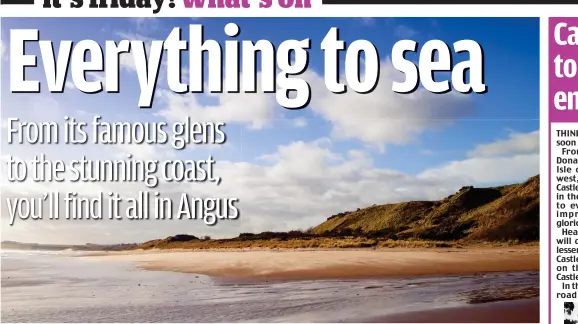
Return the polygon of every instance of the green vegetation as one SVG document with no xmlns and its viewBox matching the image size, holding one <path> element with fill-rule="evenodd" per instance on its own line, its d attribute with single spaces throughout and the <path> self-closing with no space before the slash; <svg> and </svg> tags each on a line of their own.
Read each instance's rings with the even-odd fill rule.
<svg viewBox="0 0 578 324">
<path fill-rule="evenodd" d="M 525 244 L 536 245 L 539 239 L 539 176 L 534 176 L 523 183 L 491 188 L 464 187 L 455 194 L 438 201 L 416 201 L 372 206 L 331 216 L 323 223 L 306 231 L 242 233 L 237 238 L 212 240 L 208 237 L 201 239 L 191 235 L 180 235 L 146 242 L 133 248 L 140 249 L 208 249 L 231 248 L 376 248 L 399 247 L 417 248 L 430 247 L 457 247 L 474 245 L 505 246 Z"/>
<path fill-rule="evenodd" d="M 314 228 L 311 232 L 319 234 L 330 231 L 340 231 L 347 230 L 380 236 L 389 236 L 396 239 L 459 240 L 506 241 L 510 240 L 529 241 L 539 240 L 539 176 L 534 176 L 523 183 L 493 188 L 483 188 L 465 187 L 455 194 L 439 201 L 417 201 L 394 204 L 378 205 L 329 217 L 327 221 Z"/>
</svg>

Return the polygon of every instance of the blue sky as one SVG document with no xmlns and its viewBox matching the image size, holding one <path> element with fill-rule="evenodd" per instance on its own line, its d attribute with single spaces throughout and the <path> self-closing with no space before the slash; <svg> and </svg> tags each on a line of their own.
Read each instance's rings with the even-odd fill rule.
<svg viewBox="0 0 578 324">
<path fill-rule="evenodd" d="M 539 85 L 539 20 L 532 18 L 330 18 L 303 19 L 290 18 L 122 19 L 2 19 L 2 109 L 3 117 L 40 118 L 24 110 L 27 105 L 37 105 L 42 112 L 44 99 L 48 97 L 59 112 L 47 112 L 47 117 L 65 114 L 83 117 L 99 114 L 109 120 L 159 121 L 163 119 L 163 112 L 189 112 L 192 118 L 218 117 L 227 123 L 228 145 L 219 150 L 199 148 L 177 152 L 177 158 L 201 158 L 210 153 L 227 162 L 228 174 L 244 178 L 247 165 L 262 169 L 263 180 L 257 184 L 237 183 L 225 189 L 215 189 L 214 194 L 244 192 L 256 186 L 255 192 L 268 191 L 280 184 L 308 190 L 317 186 L 325 188 L 317 193 L 324 197 L 333 191 L 331 183 L 318 184 L 312 174 L 337 165 L 329 177 L 352 185 L 346 197 L 358 197 L 343 205 L 337 203 L 325 210 L 321 205 L 312 207 L 315 215 L 305 220 L 301 209 L 280 221 L 267 210 L 255 209 L 247 228 L 253 230 L 313 225 L 339 209 L 366 204 L 412 199 L 437 199 L 463 185 L 490 185 L 518 181 L 538 173 Z M 121 94 L 87 95 L 68 87 L 64 94 L 17 95 L 8 93 L 9 65 L 8 50 L 9 30 L 17 28 L 39 28 L 43 39 L 76 41 L 89 38 L 102 42 L 108 39 L 165 39 L 174 26 L 183 27 L 183 39 L 187 38 L 188 24 L 204 24 L 206 39 L 225 40 L 223 28 L 229 22 L 236 22 L 241 28 L 240 40 L 268 39 L 276 45 L 287 39 L 311 39 L 309 78 L 318 81 L 323 72 L 323 58 L 320 43 L 331 27 L 339 27 L 341 39 L 349 42 L 359 39 L 369 40 L 376 46 L 385 65 L 395 41 L 408 38 L 422 44 L 431 39 L 440 39 L 449 44 L 462 39 L 473 39 L 483 47 L 485 56 L 485 80 L 489 91 L 485 94 L 458 95 L 454 94 L 429 95 L 415 102 L 392 95 L 390 80 L 382 79 L 374 93 L 363 96 L 330 95 L 314 87 L 311 106 L 301 110 L 287 110 L 275 104 L 266 105 L 253 97 L 232 99 L 239 110 L 247 110 L 246 115 L 225 110 L 218 98 L 207 99 L 204 95 L 196 95 L 199 105 L 178 110 L 170 100 L 156 99 L 153 109 L 138 109 L 137 75 L 127 67 L 121 71 Z M 321 152 L 341 156 L 334 161 L 319 162 Z M 467 54 L 454 55 L 454 63 L 467 59 Z M 294 192 L 279 190 L 284 200 Z M 292 176 L 278 180 L 279 170 Z M 43 74 L 40 68 L 29 73 L 36 77 Z M 363 152 L 364 158 L 352 158 L 354 152 Z M 361 170 L 344 172 L 350 164 Z M 290 163 L 279 160 L 293 153 Z M 260 197 L 246 197 L 248 205 Z M 390 182 L 383 174 L 396 174 Z M 74 156 L 74 151 L 66 150 L 61 153 Z M 158 87 L 166 89 L 166 83 L 161 80 Z M 219 229 L 211 229 L 209 233 L 219 235 Z M 417 60 L 417 55 L 407 55 L 408 59 Z M 94 149 L 97 156 L 102 154 L 101 149 Z M 398 193 L 408 191 L 412 193 L 407 196 Z M 151 237 L 135 233 L 135 237 Z M 30 53 L 38 50 L 31 46 Z M 30 154 L 20 150 L 18 154 Z M 422 188 L 432 186 L 430 191 Z"/>
</svg>

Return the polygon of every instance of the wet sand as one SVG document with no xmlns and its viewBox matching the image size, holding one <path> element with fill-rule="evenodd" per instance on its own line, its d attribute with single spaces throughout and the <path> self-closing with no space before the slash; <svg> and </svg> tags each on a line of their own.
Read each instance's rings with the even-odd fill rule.
<svg viewBox="0 0 578 324">
<path fill-rule="evenodd" d="M 438 323 L 539 323 L 539 299 L 533 299 L 492 303 L 470 306 L 436 309 L 417 312 L 412 312 L 390 315 L 378 318 L 362 320 L 363 322 L 370 323 L 433 323 L 432 318 Z"/>
<path fill-rule="evenodd" d="M 450 252 L 437 250 L 335 251 L 276 252 L 266 251 L 242 252 L 173 252 L 101 253 L 100 257 L 81 257 L 76 253 L 54 253 L 27 251 L 12 252 L 2 250 L 2 319 L 6 322 L 58 323 L 74 317 L 79 322 L 127 323 L 132 322 L 266 322 L 296 323 L 301 322 L 413 322 L 455 322 L 538 323 L 539 271 L 500 272 L 434 276 L 362 277 L 354 279 L 304 280 L 282 280 L 238 278 L 236 274 L 229 272 L 229 277 L 214 277 L 191 273 L 137 270 L 135 266 L 153 266 L 166 260 L 194 272 L 202 269 L 219 273 L 224 265 L 231 269 L 253 266 L 245 274 L 263 273 L 280 279 L 279 267 L 288 267 L 290 271 L 299 271 L 301 278 L 326 277 L 330 274 L 343 277 L 365 274 L 380 265 L 391 273 L 399 273 L 413 265 L 421 269 L 431 265 L 434 269 L 459 272 L 459 266 L 472 260 L 476 263 L 493 257 L 503 261 L 508 257 L 518 262 L 535 254 L 524 250 Z M 357 273 L 349 274 L 341 264 L 348 264 Z M 333 269 L 316 274 L 316 269 Z M 125 262 L 139 260 L 143 263 Z"/>
<path fill-rule="evenodd" d="M 420 276 L 453 275 L 492 272 L 527 271 L 539 270 L 539 247 L 510 247 L 506 248 L 429 249 L 342 250 L 319 250 L 297 251 L 292 250 L 270 251 L 169 251 L 165 250 L 151 251 L 138 251 L 98 254 L 90 257 L 127 262 L 137 262 L 140 268 L 150 270 L 203 274 L 215 277 L 244 278 L 261 278 L 294 280 L 357 278 L 399 276 Z"/>
</svg>

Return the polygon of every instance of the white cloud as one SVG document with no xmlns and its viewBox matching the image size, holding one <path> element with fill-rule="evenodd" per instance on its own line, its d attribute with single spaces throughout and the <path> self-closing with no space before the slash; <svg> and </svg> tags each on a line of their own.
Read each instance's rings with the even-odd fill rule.
<svg viewBox="0 0 578 324">
<path fill-rule="evenodd" d="M 478 145 L 468 153 L 468 158 L 464 160 L 450 162 L 438 167 L 431 168 L 421 173 L 420 177 L 426 179 L 453 181 L 468 183 L 488 183 L 513 182 L 539 173 L 539 130 L 527 133 L 511 133 L 508 139 L 501 139 L 494 142 Z"/>
<path fill-rule="evenodd" d="M 497 182 L 502 183 L 523 180 L 538 173 L 540 157 L 536 154 L 522 154 L 505 157 L 470 158 L 465 160 L 449 162 L 414 175 L 376 166 L 372 157 L 364 150 L 353 150 L 343 153 L 334 149 L 332 141 L 326 137 L 312 142 L 299 141 L 278 146 L 277 150 L 261 157 L 262 163 L 218 161 L 214 170 L 224 181 L 218 186 L 207 184 L 162 184 L 158 190 L 166 196 L 177 197 L 184 191 L 192 196 L 233 197 L 240 199 L 241 218 L 236 221 L 222 222 L 213 227 L 204 226 L 200 221 L 137 221 L 127 222 L 109 221 L 78 223 L 65 222 L 57 226 L 58 237 L 51 237 L 69 242 L 100 242 L 139 241 L 171 235 L 182 232 L 219 237 L 236 235 L 240 232 L 256 232 L 268 230 L 284 230 L 308 227 L 319 223 L 332 214 L 371 205 L 412 200 L 439 199 L 448 195 L 465 185 L 474 185 Z M 88 186 L 81 192 L 90 193 L 113 191 L 124 193 L 125 197 L 136 196 L 137 191 L 146 189 L 140 183 L 98 183 L 98 186 Z M 3 192 L 16 192 L 22 195 L 31 193 L 25 186 L 3 185 Z M 37 237 L 46 237 L 56 232 L 42 231 L 43 227 L 54 223 L 35 223 L 34 231 L 40 231 Z M 165 154 L 156 147 L 149 146 L 142 157 L 157 157 Z M 118 147 L 113 149 L 101 149 L 99 158 L 109 158 L 118 152 Z M 63 187 L 54 188 L 42 187 L 42 190 L 77 190 Z M 110 233 L 109 237 L 102 237 L 101 232 Z M 17 231 L 10 230 L 10 234 L 17 235 Z"/>
<path fill-rule="evenodd" d="M 383 151 L 388 144 L 401 145 L 413 142 L 424 132 L 449 126 L 457 119 L 470 116 L 473 111 L 473 106 L 468 96 L 452 92 L 443 95 L 433 94 L 421 88 L 411 94 L 396 94 L 390 88 L 393 81 L 403 80 L 403 75 L 393 67 L 390 60 L 382 62 L 379 82 L 376 90 L 368 94 L 360 94 L 350 91 L 344 94 L 335 94 L 326 89 L 323 76 L 312 70 L 307 71 L 302 77 L 308 81 L 312 89 L 310 109 L 316 114 L 331 123 L 332 127 L 331 137 L 337 139 L 355 139 L 377 148 Z M 275 110 L 280 109 L 273 95 L 260 92 L 251 94 L 239 93 L 209 94 L 212 104 L 202 104 L 204 96 L 195 94 L 179 95 L 167 90 L 160 90 L 157 96 L 166 104 L 159 115 L 171 120 L 175 120 L 184 116 L 194 116 L 197 121 L 218 121 L 244 123 L 255 129 L 263 129 L 276 115 Z M 258 73 L 257 80 L 261 79 Z"/>
<path fill-rule="evenodd" d="M 131 41 L 136 40 L 144 42 L 147 55 L 148 56 L 151 50 L 151 44 L 154 38 L 142 35 L 143 34 L 128 32 L 118 32 L 115 34 L 122 39 Z M 137 67 L 132 53 L 122 53 L 119 57 L 119 63 L 120 67 L 129 71 L 137 72 Z"/>
<path fill-rule="evenodd" d="M 8 39 L 4 33 L 3 33 L 1 34 L 0 35 L 0 56 L 2 59 L 3 60 L 8 60 L 9 55 L 7 50 L 8 48 L 8 44 L 7 39 Z"/>
<path fill-rule="evenodd" d="M 538 154 L 540 149 L 539 142 L 539 130 L 528 133 L 518 133 L 512 132 L 507 139 L 496 141 L 492 143 L 478 145 L 472 151 L 468 153 L 470 157 L 491 157 L 515 154 Z"/>
<path fill-rule="evenodd" d="M 423 149 L 425 150 L 421 150 L 418 152 L 422 155 L 426 156 L 430 156 L 435 155 L 435 152 L 431 150 L 427 149 Z"/>
<path fill-rule="evenodd" d="M 275 109 L 282 109 L 277 106 L 274 94 L 265 94 L 261 92 L 253 93 L 230 93 L 201 95 L 195 94 L 190 94 L 180 95 L 168 90 L 159 90 L 157 96 L 162 102 L 161 106 L 163 109 L 156 115 L 161 116 L 170 121 L 178 121 L 188 116 L 193 117 L 198 122 L 204 122 L 208 121 L 213 122 L 240 123 L 248 124 L 251 129 L 261 129 L 268 125 L 268 122 L 274 118 L 275 114 Z M 202 103 L 203 98 L 212 103 Z M 256 79 L 261 80 L 259 72 Z"/>
<path fill-rule="evenodd" d="M 88 81 L 100 81 L 102 85 L 103 89 L 106 89 L 106 78 L 104 73 L 102 72 L 86 72 L 87 80 Z M 65 84 L 65 88 L 68 89 L 72 90 L 77 89 L 76 85 L 71 81 L 66 80 Z"/>
<path fill-rule="evenodd" d="M 149 43 L 156 39 L 139 33 L 129 32 L 124 32 L 120 31 L 115 34 L 123 39 L 130 40 L 139 40 L 148 43 Z"/>
<path fill-rule="evenodd" d="M 388 60 L 381 64 L 380 86 L 373 93 L 363 95 L 350 92 L 340 95 L 331 93 L 326 89 L 322 75 L 310 71 L 303 75 L 312 85 L 312 102 L 308 109 L 331 124 L 331 133 L 316 141 L 283 143 L 256 162 L 218 160 L 214 170 L 224 181 L 218 186 L 210 184 L 162 183 L 158 190 L 166 195 L 177 196 L 184 192 L 196 196 L 235 197 L 240 199 L 241 219 L 208 227 L 200 221 L 142 221 L 58 222 L 23 223 L 2 233 L 11 239 L 26 240 L 26 234 L 39 240 L 63 243 L 107 242 L 111 243 L 141 241 L 185 232 L 216 237 L 236 235 L 240 232 L 251 232 L 305 228 L 319 223 L 332 214 L 369 205 L 421 199 L 439 199 L 466 185 L 518 181 L 539 173 L 538 138 L 536 134 L 513 134 L 507 139 L 474 147 L 468 159 L 451 161 L 413 175 L 379 166 L 368 150 L 356 149 L 344 152 L 332 145 L 338 139 L 352 139 L 382 149 L 391 144 L 400 145 L 415 141 L 426 131 L 449 126 L 455 120 L 469 115 L 474 111 L 468 96 L 452 94 L 435 95 L 421 89 L 410 95 L 397 95 L 390 90 L 391 82 L 399 76 Z M 160 90 L 156 93 L 161 105 L 155 116 L 174 122 L 190 117 L 197 122 L 209 121 L 246 124 L 254 130 L 266 128 L 277 116 L 277 109 L 283 110 L 276 102 L 274 94 L 239 94 L 179 95 L 167 90 Z M 38 147 L 18 146 L 2 152 L 27 159 L 44 151 L 63 160 L 85 155 L 99 159 L 113 159 L 131 154 L 137 158 L 150 159 L 190 158 L 189 153 L 175 152 L 164 146 L 128 145 L 97 146 L 96 145 Z M 48 183 L 2 184 L 2 192 L 23 196 L 50 191 L 76 191 L 90 196 L 100 192 L 119 192 L 128 198 L 146 187 L 138 182 L 124 183 L 89 183 L 74 185 L 67 183 Z M 81 113 L 71 109 L 64 111 L 53 98 L 40 97 L 31 102 L 20 102 L 7 111 L 3 105 L 3 117 L 17 116 L 32 121 L 57 120 L 66 114 Z M 307 120 L 299 118 L 290 121 L 294 127 L 307 127 Z M 109 112 L 105 115 L 108 122 L 121 119 Z M 123 34 L 128 40 L 143 36 Z M 431 153 L 425 149 L 419 153 Z"/>
<path fill-rule="evenodd" d="M 374 24 L 375 23 L 375 19 L 370 17 L 360 17 L 362 18 L 358 18 L 361 22 L 364 26 L 365 25 L 369 26 Z"/>
<path fill-rule="evenodd" d="M 139 31 L 140 30 L 152 30 L 157 28 L 155 27 L 158 27 L 159 20 L 155 17 L 133 17 L 128 19 L 130 20 L 129 21 L 133 23 Z"/>
<path fill-rule="evenodd" d="M 400 38 L 403 39 L 410 39 L 414 36 L 418 34 L 418 32 L 412 28 L 406 25 L 400 25 L 396 26 L 393 32 L 395 36 Z"/>
<path fill-rule="evenodd" d="M 311 107 L 315 113 L 332 123 L 332 137 L 339 139 L 356 139 L 384 150 L 386 144 L 407 144 L 415 140 L 425 131 L 445 127 L 452 124 L 454 120 L 468 116 L 474 111 L 469 96 L 452 92 L 442 95 L 431 93 L 421 88 L 411 94 L 397 94 L 390 89 L 393 81 L 403 81 L 403 75 L 394 68 L 390 60 L 382 61 L 378 87 L 371 94 L 359 94 L 351 90 L 343 94 L 334 94 L 325 88 L 323 77 L 311 71 L 306 73 L 312 89 Z"/>
<path fill-rule="evenodd" d="M 307 126 L 308 124 L 307 120 L 304 118 L 297 118 L 293 120 L 293 123 L 294 127 L 298 128 L 302 128 Z"/>
<path fill-rule="evenodd" d="M 327 90 L 322 74 L 309 70 L 302 76 L 311 84 L 312 98 L 310 106 L 314 113 L 331 123 L 331 137 L 335 139 L 352 139 L 360 141 L 369 146 L 384 151 L 387 145 L 404 145 L 417 140 L 424 132 L 449 126 L 457 119 L 470 116 L 473 108 L 468 96 L 452 92 L 443 95 L 433 94 L 423 89 L 419 89 L 412 94 L 396 94 L 391 89 L 392 80 L 403 81 L 404 75 L 392 66 L 391 61 L 388 59 L 380 63 L 381 71 L 378 86 L 371 94 L 360 94 L 350 91 L 344 94 L 334 94 Z M 169 120 L 173 120 L 187 116 L 194 116 L 196 121 L 218 121 L 247 124 L 251 129 L 261 129 L 266 127 L 272 119 L 278 117 L 277 109 L 281 109 L 276 102 L 274 95 L 261 93 L 247 94 L 210 94 L 208 100 L 205 95 L 191 94 L 184 95 L 174 94 L 168 90 L 158 90 L 156 96 L 166 104 L 159 115 Z M 139 33 L 127 32 L 115 33 L 124 39 L 141 40 L 149 44 L 154 39 Z M 120 59 L 122 67 L 131 71 L 137 71 L 131 54 L 123 54 Z M 408 32 L 412 29 L 398 24 L 395 30 Z M 183 81 L 188 80 L 188 69 L 183 68 Z M 303 120 L 295 120 L 294 127 L 304 126 Z M 163 60 L 163 69 L 167 63 Z M 363 108 L 363 113 L 358 112 Z"/>
<path fill-rule="evenodd" d="M 420 178 L 433 179 L 467 183 L 499 183 L 516 181 L 539 173 L 539 154 L 521 154 L 519 155 L 492 157 L 480 157 L 457 161 L 450 162 L 440 167 L 429 169 L 420 174 Z"/>
<path fill-rule="evenodd" d="M 94 80 L 92 81 L 100 81 L 104 89 L 106 89 L 106 78 L 104 73 L 102 72 L 88 72 L 85 74 Z"/>
</svg>

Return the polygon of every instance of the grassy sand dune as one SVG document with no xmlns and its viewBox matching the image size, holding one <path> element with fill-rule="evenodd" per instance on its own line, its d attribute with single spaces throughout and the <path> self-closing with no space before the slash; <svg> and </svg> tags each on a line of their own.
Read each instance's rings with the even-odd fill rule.
<svg viewBox="0 0 578 324">
<path fill-rule="evenodd" d="M 395 204 L 376 205 L 350 212 L 343 213 L 330 217 L 323 223 L 312 229 L 315 234 L 343 230 L 365 233 L 380 233 L 382 237 L 395 237 L 399 239 L 411 238 L 437 240 L 458 240 L 462 239 L 496 241 L 518 240 L 523 241 L 537 240 L 539 236 L 539 176 L 534 176 L 523 183 L 489 188 L 464 187 L 456 193 L 438 201 L 414 201 Z"/>
<path fill-rule="evenodd" d="M 242 233 L 234 238 L 213 240 L 184 234 L 148 241 L 133 248 L 135 249 L 220 249 L 265 248 L 275 249 L 320 248 L 391 248 L 395 247 L 414 248 L 441 248 L 483 245 L 490 246 L 507 246 L 523 244 L 537 244 L 539 237 L 539 176 L 535 176 L 522 183 L 490 188 L 464 187 L 456 193 L 438 201 L 415 201 L 371 206 L 331 216 L 324 222 L 306 231 L 297 230 L 285 232 Z"/>
</svg>

